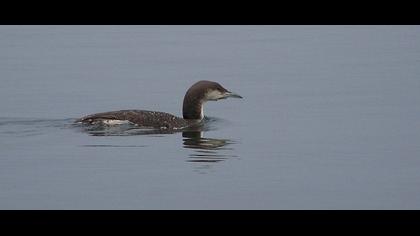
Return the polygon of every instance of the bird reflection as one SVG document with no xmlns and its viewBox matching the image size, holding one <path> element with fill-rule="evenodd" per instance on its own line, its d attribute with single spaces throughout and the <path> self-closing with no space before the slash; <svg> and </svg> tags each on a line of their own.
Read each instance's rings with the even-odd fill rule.
<svg viewBox="0 0 420 236">
<path fill-rule="evenodd" d="M 236 156 L 231 154 L 233 149 L 229 146 L 235 143 L 234 141 L 227 139 L 220 139 L 203 137 L 203 132 L 213 130 L 212 124 L 217 120 L 214 118 L 206 118 L 206 123 L 203 125 L 199 125 L 190 127 L 186 130 L 181 131 L 182 133 L 182 140 L 183 148 L 192 150 L 192 153 L 188 154 L 187 162 L 196 163 L 195 168 L 202 172 L 206 172 L 209 170 L 213 163 L 217 163 Z M 90 126 L 81 125 L 83 126 L 78 126 L 83 132 L 87 132 L 89 135 L 96 136 L 124 136 L 143 135 L 164 136 L 164 135 L 176 133 L 176 131 L 172 130 L 141 129 L 129 125 L 109 126 L 98 125 Z M 86 145 L 85 146 L 93 147 L 91 146 L 98 147 L 98 145 Z M 104 146 L 108 147 L 111 145 L 99 145 L 100 147 Z"/>
<path fill-rule="evenodd" d="M 225 160 L 230 157 L 236 157 L 232 155 L 221 154 L 227 150 L 232 150 L 231 148 L 227 148 L 227 146 L 234 143 L 231 140 L 227 139 L 203 138 L 203 132 L 199 131 L 186 131 L 182 132 L 183 142 L 183 148 L 193 149 L 195 152 L 189 155 L 189 159 L 188 162 L 192 162 L 209 163 L 219 162 Z"/>
</svg>

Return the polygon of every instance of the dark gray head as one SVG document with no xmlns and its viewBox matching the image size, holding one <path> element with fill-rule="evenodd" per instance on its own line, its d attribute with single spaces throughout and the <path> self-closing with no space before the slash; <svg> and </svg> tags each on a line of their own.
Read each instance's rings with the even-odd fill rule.
<svg viewBox="0 0 420 236">
<path fill-rule="evenodd" d="M 220 99 L 225 99 L 229 97 L 238 98 L 243 98 L 239 95 L 229 91 L 216 82 L 208 81 L 203 80 L 196 83 L 189 88 L 185 95 L 183 105 L 183 119 L 202 119 L 204 115 L 203 112 L 203 103 L 210 101 L 216 101 Z"/>
</svg>

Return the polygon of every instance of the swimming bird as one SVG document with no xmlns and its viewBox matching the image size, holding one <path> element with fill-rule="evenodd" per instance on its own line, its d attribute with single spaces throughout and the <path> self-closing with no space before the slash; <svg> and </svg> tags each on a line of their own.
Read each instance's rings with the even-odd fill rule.
<svg viewBox="0 0 420 236">
<path fill-rule="evenodd" d="M 182 129 L 200 123 L 204 117 L 203 104 L 208 101 L 215 101 L 228 98 L 243 98 L 239 95 L 229 91 L 216 82 L 203 80 L 192 85 L 187 91 L 184 97 L 183 104 L 183 118 L 164 112 L 151 111 L 145 110 L 124 110 L 105 112 L 88 115 L 77 120 L 78 123 L 93 124 L 102 124 L 113 125 L 117 124 L 130 123 L 140 127 L 162 129 L 172 129 L 170 130 Z"/>
</svg>

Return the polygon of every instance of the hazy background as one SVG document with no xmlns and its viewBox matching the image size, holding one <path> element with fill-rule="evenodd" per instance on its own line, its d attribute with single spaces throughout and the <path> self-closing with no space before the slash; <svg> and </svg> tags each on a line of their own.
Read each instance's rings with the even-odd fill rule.
<svg viewBox="0 0 420 236">
<path fill-rule="evenodd" d="M 0 209 L 420 209 L 420 26 L 0 26 Z M 206 103 L 205 115 L 218 119 L 213 129 L 202 134 L 214 149 L 202 150 L 186 145 L 187 140 L 182 134 L 118 136 L 92 136 L 70 125 L 74 119 L 90 113 L 123 109 L 142 109 L 162 111 L 181 116 L 182 99 L 188 87 L 199 80 L 212 80 L 243 96 L 243 100 L 233 99 Z"/>
</svg>

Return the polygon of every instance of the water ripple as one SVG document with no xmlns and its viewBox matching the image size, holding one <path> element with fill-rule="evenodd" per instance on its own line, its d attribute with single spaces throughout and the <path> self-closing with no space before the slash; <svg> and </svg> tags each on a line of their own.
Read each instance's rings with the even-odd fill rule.
<svg viewBox="0 0 420 236">
<path fill-rule="evenodd" d="M 4 117 L 0 117 L 0 135 L 9 136 L 26 137 L 46 134 L 52 129 L 65 129 L 71 126 L 74 119 L 50 119 L 28 118 L 20 118 Z"/>
</svg>

